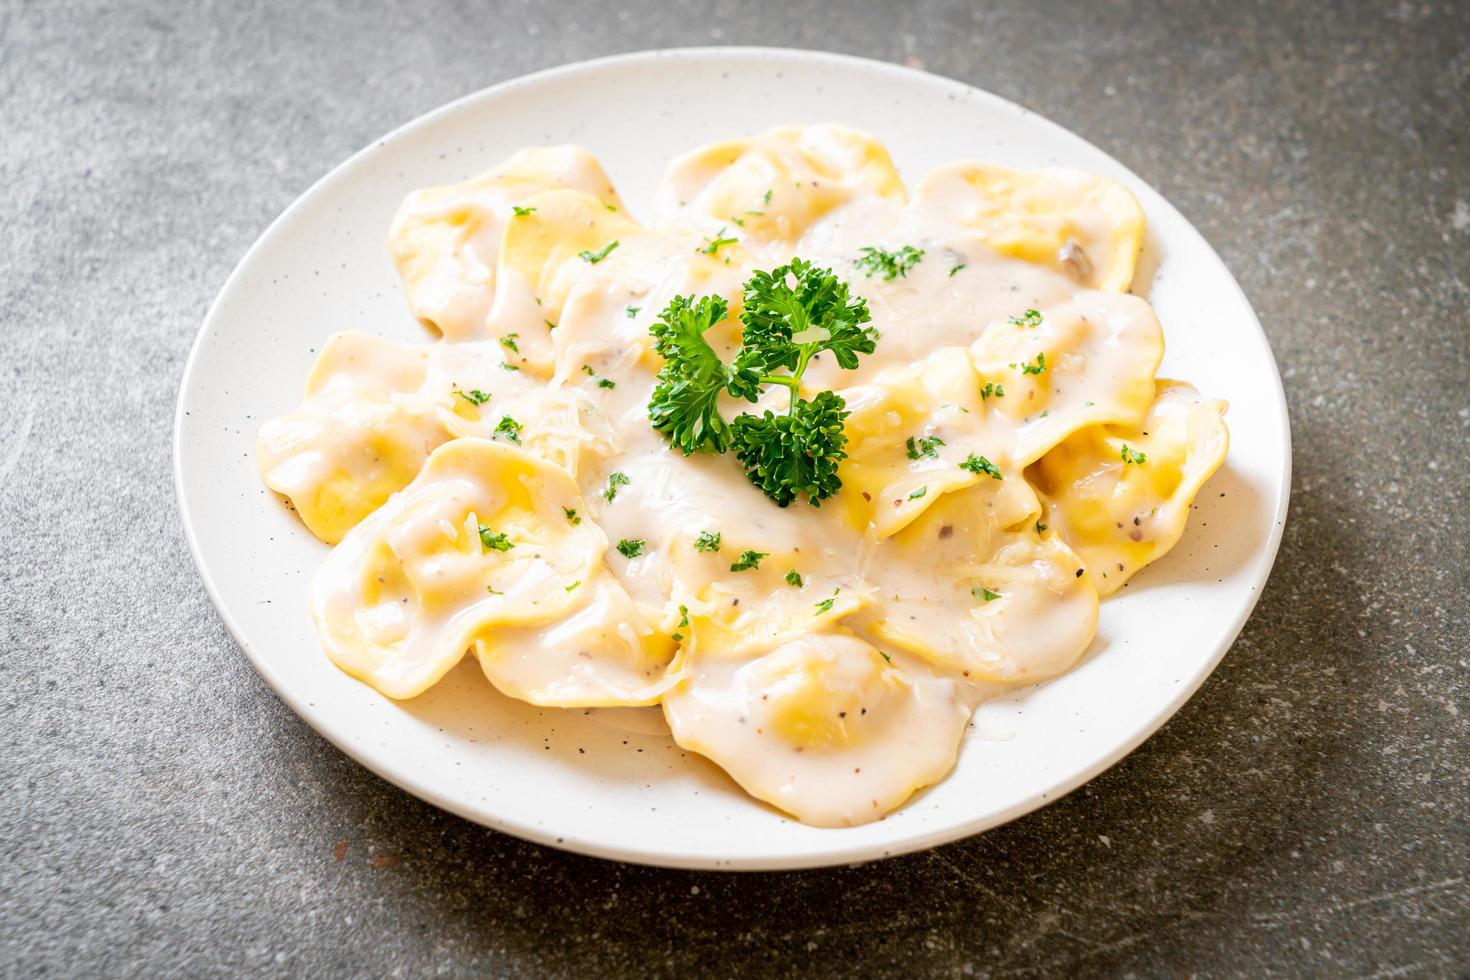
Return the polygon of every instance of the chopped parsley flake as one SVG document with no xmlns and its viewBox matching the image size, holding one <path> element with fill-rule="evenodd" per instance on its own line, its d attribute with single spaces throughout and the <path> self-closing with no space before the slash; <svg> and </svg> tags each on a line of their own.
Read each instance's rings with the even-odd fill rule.
<svg viewBox="0 0 1470 980">
<path fill-rule="evenodd" d="M 913 500 L 923 498 L 927 493 L 927 484 L 919 488 L 908 496 L 907 500 Z"/>
<path fill-rule="evenodd" d="M 721 532 L 702 531 L 698 536 L 695 542 L 695 550 L 704 553 L 716 552 L 720 549 L 722 538 Z"/>
<path fill-rule="evenodd" d="M 906 277 L 908 271 L 922 259 L 925 252 L 907 244 L 897 251 L 890 252 L 871 246 L 863 247 L 859 258 L 853 262 L 854 267 L 863 272 L 870 278 L 880 274 L 885 281 L 891 280 L 897 277 Z"/>
<path fill-rule="evenodd" d="M 641 556 L 646 544 L 646 539 L 625 539 L 620 540 L 616 546 L 617 551 L 626 558 L 631 559 Z"/>
<path fill-rule="evenodd" d="M 591 264 L 598 263 L 607 257 L 621 243 L 615 239 L 599 251 L 594 253 L 589 250 L 584 250 L 578 253 L 578 257 Z"/>
<path fill-rule="evenodd" d="M 824 614 L 832 610 L 835 600 L 841 589 L 834 589 L 833 596 L 815 603 L 815 608 L 819 614 Z"/>
<path fill-rule="evenodd" d="M 503 369 L 511 371 L 519 371 L 519 366 L 511 364 L 507 362 L 502 362 L 498 365 Z"/>
<path fill-rule="evenodd" d="M 628 305 L 625 310 L 628 319 L 636 318 L 641 308 L 641 307 Z"/>
<path fill-rule="evenodd" d="M 960 263 L 953 266 L 949 271 L 948 276 L 952 278 L 959 272 L 967 267 L 966 263 Z"/>
<path fill-rule="evenodd" d="M 917 440 L 911 436 L 906 441 L 906 452 L 908 459 L 917 460 L 923 457 L 938 458 L 937 447 L 945 444 L 943 440 L 938 437 L 922 437 Z"/>
<path fill-rule="evenodd" d="M 492 586 L 487 585 L 486 588 L 487 592 L 492 595 L 503 595 L 504 593 L 496 589 Z"/>
<path fill-rule="evenodd" d="M 804 583 L 802 577 L 795 569 L 791 569 L 786 573 L 785 578 L 787 584 L 798 588 L 802 587 Z"/>
<path fill-rule="evenodd" d="M 570 592 L 577 588 L 582 584 L 580 580 L 576 580 L 570 584 L 565 587 L 565 591 Z"/>
<path fill-rule="evenodd" d="M 696 252 L 712 256 L 716 255 L 720 248 L 728 245 L 738 243 L 738 238 L 723 236 L 723 228 L 712 238 L 706 238 L 704 246 L 696 249 Z"/>
<path fill-rule="evenodd" d="M 584 364 L 581 369 L 584 373 L 590 377 L 595 376 L 595 373 L 592 367 L 588 364 Z"/>
<path fill-rule="evenodd" d="M 512 332 L 500 338 L 500 344 L 515 353 L 519 353 L 517 339 L 519 336 L 518 332 Z"/>
<path fill-rule="evenodd" d="M 1122 447 L 1120 457 L 1124 464 L 1143 464 L 1146 460 L 1146 455 L 1145 453 L 1132 450 L 1126 443 Z"/>
<path fill-rule="evenodd" d="M 1039 520 L 1035 522 L 1035 530 L 1038 535 L 1043 534 L 1048 529 L 1049 525 L 1045 524 Z"/>
<path fill-rule="evenodd" d="M 616 382 L 608 378 L 600 378 L 597 382 L 597 387 L 599 388 L 612 390 L 616 388 Z"/>
<path fill-rule="evenodd" d="M 573 525 L 580 525 L 581 519 L 576 509 L 572 508 L 563 508 L 565 517 L 568 522 Z"/>
<path fill-rule="evenodd" d="M 1022 326 L 1030 328 L 1038 327 L 1042 321 L 1042 316 L 1038 310 L 1034 309 L 1027 309 L 1021 317 L 1009 316 L 1007 322 L 1013 325 Z"/>
<path fill-rule="evenodd" d="M 984 587 L 977 587 L 971 590 L 975 598 L 988 602 L 1001 598 L 1001 594 L 992 591 Z"/>
<path fill-rule="evenodd" d="M 514 218 L 525 217 L 534 213 L 538 209 L 534 207 L 523 207 L 513 205 Z"/>
<path fill-rule="evenodd" d="M 1023 374 L 1028 375 L 1040 375 L 1046 371 L 1046 360 L 1044 352 L 1039 352 L 1034 363 L 1028 362 L 1020 364 L 1020 369 Z"/>
<path fill-rule="evenodd" d="M 876 652 L 878 652 L 880 656 L 882 656 L 887 663 L 891 665 L 893 664 L 893 660 L 891 656 L 887 653 L 880 650 Z"/>
<path fill-rule="evenodd" d="M 680 613 L 680 620 L 677 625 L 682 628 L 686 628 L 690 626 L 689 615 L 689 611 L 686 605 L 681 604 L 678 608 Z"/>
<path fill-rule="evenodd" d="M 982 400 L 987 399 L 992 396 L 999 397 L 1004 397 L 1005 393 L 1002 385 L 991 382 L 987 382 L 980 390 Z"/>
<path fill-rule="evenodd" d="M 960 465 L 963 470 L 979 475 L 987 475 L 997 480 L 1003 479 L 1000 469 L 985 457 L 971 453 Z"/>
<path fill-rule="evenodd" d="M 773 190 L 768 188 L 763 195 L 762 202 L 763 206 L 769 204 L 772 198 Z"/>
<path fill-rule="evenodd" d="M 747 550 L 742 553 L 730 567 L 731 572 L 737 572 L 752 569 L 758 569 L 760 561 L 769 555 L 751 550 Z"/>
<path fill-rule="evenodd" d="M 518 445 L 521 443 L 521 433 L 523 426 L 515 419 L 507 415 L 502 417 L 493 432 L 492 436 L 503 436 L 509 441 Z"/>
<path fill-rule="evenodd" d="M 481 542 L 485 549 L 503 552 L 511 550 L 515 545 L 509 539 L 507 534 L 494 532 L 491 528 L 483 524 L 478 524 L 478 531 Z"/>
<path fill-rule="evenodd" d="M 489 394 L 478 389 L 472 389 L 467 392 L 459 389 L 455 389 L 455 393 L 477 407 L 489 401 L 491 397 Z"/>
<path fill-rule="evenodd" d="M 617 497 L 620 488 L 626 486 L 630 485 L 630 479 L 623 473 L 619 471 L 612 473 L 609 477 L 608 486 L 603 495 L 606 501 L 611 502 Z"/>
</svg>

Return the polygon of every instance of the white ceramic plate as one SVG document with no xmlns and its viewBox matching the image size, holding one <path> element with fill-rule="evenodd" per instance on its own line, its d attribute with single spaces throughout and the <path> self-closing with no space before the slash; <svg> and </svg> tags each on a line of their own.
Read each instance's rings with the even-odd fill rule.
<svg viewBox="0 0 1470 980">
<path fill-rule="evenodd" d="M 531 840 L 604 857 L 668 866 L 749 869 L 793 868 L 861 861 L 919 849 L 983 831 L 1055 800 L 1123 757 L 1170 717 L 1210 673 L 1248 617 L 1271 566 L 1286 516 L 1290 463 L 1288 420 L 1279 377 L 1256 316 L 1221 260 L 1176 210 L 1126 168 L 1078 137 L 1009 102 L 950 80 L 890 65 L 825 54 L 759 49 L 700 49 L 638 54 L 564 67 L 496 86 L 430 113 L 361 151 L 311 188 L 270 227 L 236 268 L 205 320 L 182 381 L 176 428 L 176 479 L 188 538 L 212 600 L 249 660 L 286 703 L 337 746 L 378 774 L 430 802 L 490 827 Z M 908 184 L 936 164 L 976 157 L 1019 167 L 1065 164 L 1112 176 L 1135 192 L 1150 222 L 1140 280 L 1164 324 L 1168 348 L 1160 376 L 1188 379 L 1207 396 L 1230 400 L 1231 454 L 1202 493 L 1184 538 L 1172 553 L 1103 605 L 1100 633 L 1084 663 L 1065 677 L 981 707 L 953 775 L 883 821 L 845 830 L 805 827 L 748 798 L 714 766 L 673 746 L 655 709 L 583 712 L 538 709 L 498 695 L 469 660 L 420 699 L 395 704 L 340 672 L 320 653 L 305 603 L 308 578 L 326 551 L 257 478 L 252 447 L 260 421 L 295 407 L 314 355 L 329 334 L 347 327 L 420 343 L 431 339 L 407 312 L 385 244 L 390 216 L 408 190 L 467 178 L 525 145 L 576 141 L 594 151 L 636 215 L 645 211 L 668 159 L 705 141 L 806 122 L 837 122 L 868 130 L 888 146 Z"/>
</svg>

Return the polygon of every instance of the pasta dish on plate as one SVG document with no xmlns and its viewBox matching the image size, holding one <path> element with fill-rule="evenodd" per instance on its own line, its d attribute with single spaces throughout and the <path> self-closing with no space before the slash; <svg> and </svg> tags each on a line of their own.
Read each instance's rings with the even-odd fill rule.
<svg viewBox="0 0 1470 980">
<path fill-rule="evenodd" d="M 264 483 L 288 500 L 310 532 L 330 546 L 309 593 L 322 648 L 335 665 L 392 699 L 416 697 L 469 654 L 503 694 L 549 708 L 660 706 L 675 742 L 717 763 L 748 793 L 813 826 L 851 826 L 880 818 L 953 769 L 971 713 L 984 699 L 1067 672 L 1096 634 L 1099 603 L 1179 541 L 1194 497 L 1226 455 L 1225 404 L 1157 375 L 1164 335 L 1148 302 L 1130 293 L 1145 222 L 1134 197 L 1112 180 L 1060 167 L 1026 172 L 973 161 L 940 166 L 906 189 L 883 146 L 857 130 L 823 124 L 701 146 L 671 163 L 648 221 L 635 221 L 593 156 L 572 145 L 525 149 L 473 180 L 410 193 L 391 223 L 390 247 L 410 309 L 439 339 L 411 346 L 352 331 L 334 334 L 312 365 L 301 406 L 261 427 L 256 454 Z"/>
</svg>

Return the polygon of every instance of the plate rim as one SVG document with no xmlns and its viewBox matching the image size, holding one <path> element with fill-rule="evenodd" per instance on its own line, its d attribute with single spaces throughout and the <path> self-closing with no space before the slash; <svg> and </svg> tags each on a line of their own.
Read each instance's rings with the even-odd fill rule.
<svg viewBox="0 0 1470 980">
<path fill-rule="evenodd" d="M 344 754 L 380 778 L 427 803 L 489 829 L 544 846 L 604 859 L 664 868 L 734 871 L 796 870 L 868 862 L 915 852 L 977 835 L 1055 803 L 1123 760 L 1167 723 L 1215 671 L 1255 609 L 1275 565 L 1288 516 L 1292 478 L 1292 433 L 1280 368 L 1255 308 L 1225 261 L 1192 222 L 1150 182 L 1087 139 L 1031 109 L 982 88 L 937 73 L 855 55 L 788 47 L 723 45 L 649 49 L 566 63 L 524 74 L 475 90 L 419 115 L 377 137 L 318 177 L 263 229 L 234 266 L 203 316 L 184 365 L 175 404 L 172 455 L 175 495 L 189 552 L 217 615 L 253 669 L 295 715 Z M 985 816 L 894 841 L 818 848 L 801 854 L 751 854 L 725 859 L 660 852 L 547 829 L 515 819 L 504 819 L 455 803 L 412 772 L 382 765 L 328 720 L 316 717 L 248 641 L 207 568 L 191 516 L 185 483 L 183 437 L 187 403 L 204 344 L 215 330 L 217 316 L 241 286 L 245 270 L 280 226 L 291 220 L 321 188 L 381 146 L 433 125 L 467 105 L 552 80 L 636 64 L 671 60 L 716 61 L 721 59 L 821 63 L 933 84 L 939 82 L 1087 145 L 1151 191 L 1217 263 L 1250 316 L 1248 324 L 1265 350 L 1275 384 L 1272 394 L 1282 436 L 1281 481 L 1262 558 L 1251 577 L 1248 600 L 1218 638 L 1210 658 L 1148 719 L 1103 756 L 1050 786 L 1046 792 Z"/>
</svg>

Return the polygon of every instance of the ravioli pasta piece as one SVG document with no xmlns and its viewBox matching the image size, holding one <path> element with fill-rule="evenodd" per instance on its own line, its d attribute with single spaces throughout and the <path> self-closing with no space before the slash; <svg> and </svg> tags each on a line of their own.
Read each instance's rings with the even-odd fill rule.
<svg viewBox="0 0 1470 980">
<path fill-rule="evenodd" d="M 1019 494 L 1008 501 L 1010 510 L 988 509 L 973 497 L 984 485 L 949 495 L 885 545 L 874 558 L 869 570 L 880 600 L 849 621 L 862 634 L 911 653 L 970 682 L 1034 683 L 1070 669 L 1091 642 L 1097 626 L 1098 592 L 1077 555 L 1053 535 L 1040 536 L 1035 529 L 1036 499 L 1032 493 L 1025 508 Z M 1018 490 L 1025 481 L 1013 480 Z"/>
<path fill-rule="evenodd" d="M 600 199 L 575 189 L 548 190 L 526 198 L 523 205 L 534 212 L 507 223 L 496 267 L 497 290 L 489 318 L 491 329 L 499 334 L 529 324 L 557 324 L 565 298 L 578 279 L 604 262 L 622 264 L 635 247 L 635 240 L 648 234 L 620 211 L 610 211 Z"/>
<path fill-rule="evenodd" d="M 1108 178 L 1064 168 L 1018 171 L 988 163 L 966 162 L 939 167 L 926 175 L 915 190 L 916 207 L 940 221 L 950 221 L 975 229 L 993 250 L 1062 272 L 1083 286 L 1111 292 L 1125 292 L 1132 282 L 1144 231 L 1144 216 L 1136 200 L 1123 186 Z"/>
<path fill-rule="evenodd" d="M 553 707 L 638 706 L 654 704 L 675 679 L 664 676 L 677 647 L 668 635 L 651 628 L 617 580 L 600 568 L 589 582 L 575 582 L 563 588 L 579 598 L 579 603 L 562 618 L 551 623 L 494 628 L 474 641 L 474 652 L 488 679 L 505 694 L 538 705 Z"/>
<path fill-rule="evenodd" d="M 1040 325 L 1032 326 L 1019 317 L 993 322 L 971 348 L 982 384 L 995 387 L 986 404 L 1016 427 L 1012 455 L 1018 466 L 1028 465 L 1076 429 L 1104 422 L 1132 423 L 1141 420 L 1153 398 L 1153 376 L 1163 355 L 1163 333 L 1148 303 L 1132 296 L 1087 292 L 1068 302 L 1040 310 Z"/>
<path fill-rule="evenodd" d="M 288 497 L 310 532 L 329 544 L 339 542 L 346 532 L 414 478 L 430 451 L 451 437 L 449 432 L 419 392 L 426 376 L 427 352 L 361 333 L 347 332 L 333 335 L 324 346 L 308 378 L 305 403 L 295 411 L 264 423 L 257 438 L 256 462 L 266 486 Z"/>
<path fill-rule="evenodd" d="M 454 341 L 482 336 L 496 288 L 496 270 L 505 229 L 534 215 L 518 216 L 513 208 L 539 192 L 563 187 L 590 195 L 605 206 L 621 207 L 621 202 L 598 162 L 585 150 L 574 145 L 523 149 L 489 171 L 462 183 L 413 191 L 404 201 L 393 220 L 389 247 L 401 276 L 410 309 L 420 319 Z"/>
<path fill-rule="evenodd" d="M 1167 553 L 1180 540 L 1195 494 L 1224 461 L 1230 437 L 1222 419 L 1227 403 L 1218 400 L 1204 401 L 1193 387 L 1180 382 L 1159 380 L 1156 398 L 1145 419 L 1136 426 L 1094 426 L 1079 431 L 1044 456 L 1028 471 L 1046 507 L 1044 521 L 1075 549 L 1094 575 L 1103 596 L 1116 592 L 1138 570 Z"/>
<path fill-rule="evenodd" d="M 877 197 L 903 202 L 907 195 L 886 149 L 870 136 L 859 131 L 832 125 L 778 127 L 756 137 L 712 143 L 676 159 L 670 166 L 659 192 L 659 227 L 694 225 L 707 228 L 723 225 L 730 236 L 753 241 L 792 243 L 833 210 L 855 199 Z"/>
<path fill-rule="evenodd" d="M 484 440 L 466 438 L 447 443 L 431 455 L 417 479 L 355 528 L 331 552 L 314 579 L 311 610 L 327 655 L 342 669 L 392 698 L 410 698 L 427 689 L 460 660 L 468 647 L 495 629 L 541 625 L 564 617 L 583 600 L 571 583 L 593 581 L 607 539 L 590 520 L 572 524 L 565 512 L 586 507 L 567 473 L 522 451 Z"/>
<path fill-rule="evenodd" d="M 861 534 L 870 530 L 881 540 L 901 530 L 949 491 L 993 480 L 1008 463 L 1009 425 L 991 425 L 988 405 L 980 396 L 981 384 L 963 347 L 941 350 L 911 368 L 886 371 L 870 384 L 842 391 L 851 412 L 845 424 L 848 458 L 838 467 L 845 491 L 832 502 L 845 510 L 851 527 Z"/>
<path fill-rule="evenodd" d="M 678 745 L 708 757 L 733 777 L 746 792 L 816 827 L 850 826 L 881 818 L 918 790 L 943 778 L 952 768 L 972 708 L 959 684 L 902 655 L 889 655 L 845 631 L 828 629 L 798 636 L 752 657 L 736 658 L 691 652 L 682 659 L 686 678 L 664 698 L 664 712 Z"/>
</svg>

